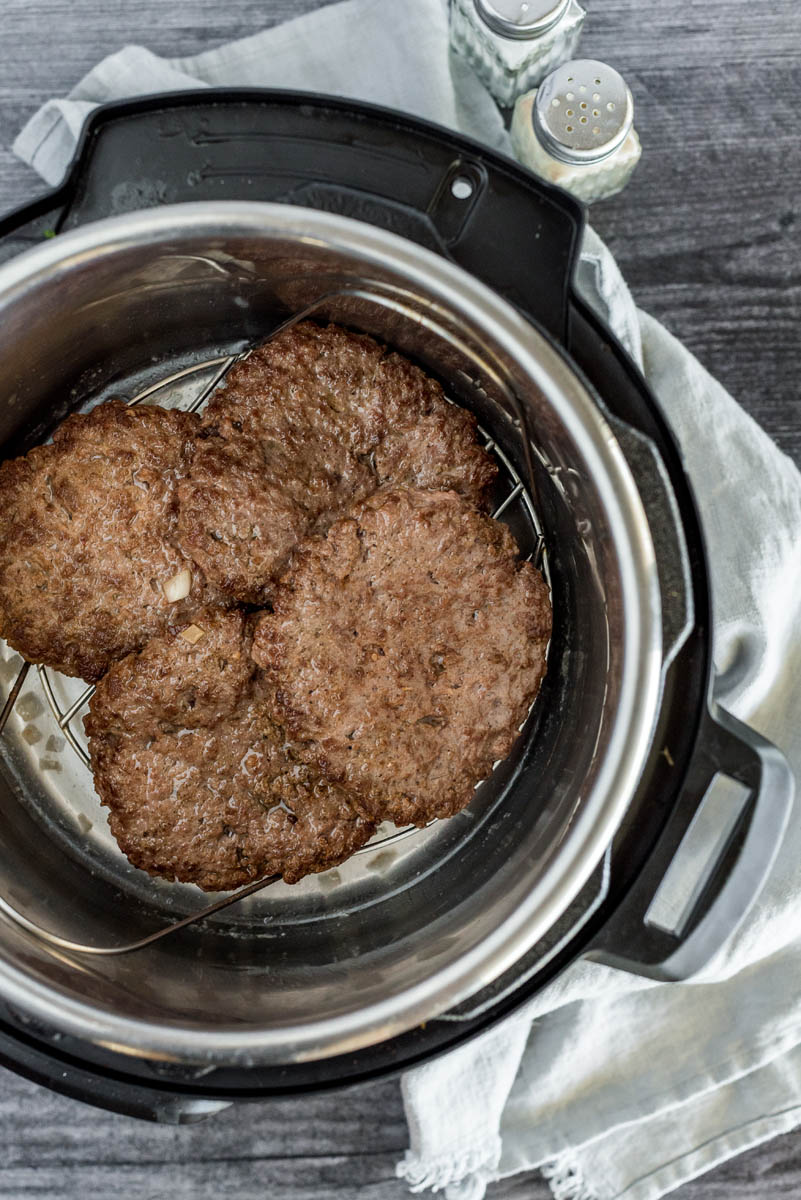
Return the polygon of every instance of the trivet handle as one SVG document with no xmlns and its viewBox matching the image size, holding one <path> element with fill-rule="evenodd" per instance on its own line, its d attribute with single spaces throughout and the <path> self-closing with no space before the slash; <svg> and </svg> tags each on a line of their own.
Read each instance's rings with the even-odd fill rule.
<svg viewBox="0 0 801 1200">
<path fill-rule="evenodd" d="M 234 89 L 207 89 L 150 97 L 102 106 L 89 117 L 66 181 L 58 189 L 0 220 L 0 261 L 66 229 L 115 214 L 167 204 L 198 201 L 272 201 L 328 210 L 388 229 L 451 259 L 526 311 L 563 344 L 567 335 L 569 296 L 584 220 L 580 203 L 477 142 L 417 118 L 359 102 L 301 92 Z"/>
<path fill-rule="evenodd" d="M 593 944 L 589 958 L 653 979 L 671 981 L 686 980 L 704 968 L 739 927 L 763 887 L 781 845 L 793 802 L 794 776 L 783 754 L 772 744 L 713 703 L 706 715 L 684 792 L 639 878 Z"/>
</svg>

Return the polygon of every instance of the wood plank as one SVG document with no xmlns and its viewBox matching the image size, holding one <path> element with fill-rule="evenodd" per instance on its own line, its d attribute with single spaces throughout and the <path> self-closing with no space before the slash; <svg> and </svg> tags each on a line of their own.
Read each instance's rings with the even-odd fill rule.
<svg viewBox="0 0 801 1200">
<path fill-rule="evenodd" d="M 11 1168 L 55 1167 L 74 1168 L 90 1162 L 99 1165 L 144 1161 L 154 1167 L 172 1162 L 178 1155 L 185 1161 L 212 1162 L 240 1155 L 249 1159 L 283 1157 L 297 1158 L 338 1157 L 363 1154 L 389 1155 L 394 1161 L 409 1144 L 398 1085 L 392 1080 L 337 1093 L 238 1105 L 198 1124 L 183 1126 L 155 1125 L 99 1110 L 91 1109 L 4 1072 L 0 1098 L 0 1196 L 2 1192 L 2 1173 Z"/>
</svg>

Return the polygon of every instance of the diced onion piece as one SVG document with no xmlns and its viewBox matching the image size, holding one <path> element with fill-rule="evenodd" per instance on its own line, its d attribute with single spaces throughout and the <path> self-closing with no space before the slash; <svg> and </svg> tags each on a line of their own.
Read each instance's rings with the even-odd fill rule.
<svg viewBox="0 0 801 1200">
<path fill-rule="evenodd" d="M 180 636 L 193 645 L 197 643 L 205 634 L 203 630 L 195 624 L 191 624 L 181 632 Z"/>
<path fill-rule="evenodd" d="M 183 599 L 190 594 L 192 583 L 192 574 L 190 568 L 185 568 L 169 579 L 163 585 L 163 592 L 168 602 L 173 603 Z"/>
</svg>

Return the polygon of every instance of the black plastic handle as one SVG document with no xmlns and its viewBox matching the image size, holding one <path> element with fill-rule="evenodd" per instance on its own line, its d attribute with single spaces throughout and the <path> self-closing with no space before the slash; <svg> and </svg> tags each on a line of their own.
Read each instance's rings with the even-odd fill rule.
<svg viewBox="0 0 801 1200">
<path fill-rule="evenodd" d="M 686 787 L 640 877 L 594 942 L 588 957 L 653 979 L 673 981 L 686 980 L 704 968 L 742 923 L 766 881 L 782 842 L 794 797 L 794 776 L 783 754 L 773 745 L 712 702 L 703 724 Z M 719 842 L 694 883 L 688 903 L 674 929 L 654 917 L 655 904 L 670 869 L 699 816 L 717 776 L 741 784 L 746 803 L 732 797 L 727 839 Z"/>
<path fill-rule="evenodd" d="M 44 236 L 114 214 L 166 204 L 206 200 L 267 200 L 330 210 L 392 230 L 451 259 L 521 307 L 563 344 L 567 333 L 569 292 L 583 228 L 583 208 L 567 194 L 540 181 L 511 160 L 439 126 L 380 107 L 343 99 L 288 91 L 203 89 L 102 106 L 89 118 L 66 182 L 59 189 L 0 221 L 0 259 Z"/>
</svg>

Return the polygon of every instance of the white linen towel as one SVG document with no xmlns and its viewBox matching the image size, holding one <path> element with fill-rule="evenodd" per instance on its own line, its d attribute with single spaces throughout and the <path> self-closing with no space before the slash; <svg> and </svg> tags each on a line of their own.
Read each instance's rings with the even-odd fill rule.
<svg viewBox="0 0 801 1200">
<path fill-rule="evenodd" d="M 407 1074 L 402 1083 L 412 1146 L 398 1169 L 414 1190 L 442 1188 L 449 1200 L 481 1200 L 487 1181 L 540 1166 L 558 1200 L 653 1200 L 738 1152 L 801 1123 L 801 805 L 797 805 L 782 851 L 756 909 L 722 953 L 689 985 L 655 985 L 601 965 L 578 962 L 533 1000 L 527 1009 L 465 1047 Z M 674 427 L 696 489 L 709 548 L 715 609 L 715 658 L 720 670 L 719 699 L 786 751 L 797 774 L 801 771 L 801 509 L 801 476 L 758 427 L 662 326 L 635 308 L 613 260 L 598 238 L 588 231 L 580 273 L 582 288 L 640 363 Z M 349 0 L 193 58 L 164 60 L 135 45 L 102 61 L 64 100 L 52 100 L 31 119 L 14 148 L 51 184 L 61 179 L 85 116 L 96 103 L 143 93 L 207 85 L 290 86 L 353 96 L 394 106 L 455 127 L 509 153 L 507 136 L 491 99 L 463 64 L 448 58 L 445 8 L 440 0 L 411 0 L 391 6 L 380 0 Z"/>
</svg>

